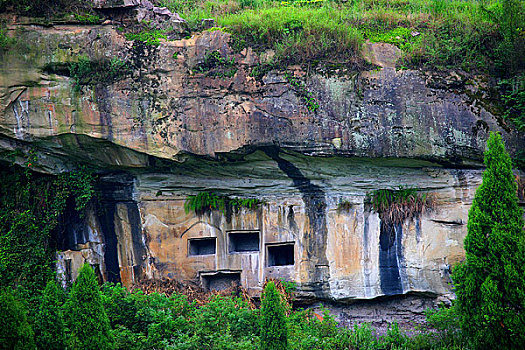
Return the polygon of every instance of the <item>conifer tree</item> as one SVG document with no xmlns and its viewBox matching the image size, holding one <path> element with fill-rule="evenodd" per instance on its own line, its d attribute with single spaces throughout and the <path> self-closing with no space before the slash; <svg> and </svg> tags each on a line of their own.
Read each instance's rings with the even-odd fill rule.
<svg viewBox="0 0 525 350">
<path fill-rule="evenodd" d="M 33 330 L 27 320 L 27 311 L 23 304 L 16 299 L 8 288 L 0 290 L 0 319 L 2 320 L 0 323 L 0 346 L 2 349 L 25 350 L 31 350 L 35 349 L 34 336 Z"/>
<path fill-rule="evenodd" d="M 260 335 L 261 345 L 261 350 L 285 350 L 288 348 L 287 331 L 287 327 L 285 313 L 285 309 L 283 301 L 283 297 L 277 289 L 273 281 L 269 281 L 266 285 L 262 295 L 261 308 L 261 314 L 262 318 L 261 323 L 261 331 Z"/>
<path fill-rule="evenodd" d="M 35 318 L 35 322 L 34 326 L 35 330 L 35 337 L 38 348 L 42 349 L 57 350 L 65 349 L 66 347 L 65 329 L 62 308 L 64 297 L 64 291 L 59 287 L 54 279 L 47 283 L 46 287 L 43 293 L 39 311 Z"/>
<path fill-rule="evenodd" d="M 457 299 L 456 305 L 462 330 L 475 349 L 525 349 L 525 269 L 525 234 L 521 208 L 518 207 L 517 184 L 513 175 L 510 156 L 506 152 L 500 134 L 490 133 L 484 160 L 486 168 L 483 174 L 482 183 L 477 190 L 469 213 L 468 232 L 464 242 L 466 260 L 453 271 L 453 280 L 455 284 Z"/>
<path fill-rule="evenodd" d="M 68 341 L 70 349 L 100 350 L 113 348 L 112 339 L 110 332 L 110 325 L 109 320 L 104 310 L 98 285 L 95 274 L 90 265 L 86 263 L 79 271 L 79 274 L 71 289 L 70 297 L 65 306 L 65 311 L 69 333 L 69 337 Z"/>
</svg>

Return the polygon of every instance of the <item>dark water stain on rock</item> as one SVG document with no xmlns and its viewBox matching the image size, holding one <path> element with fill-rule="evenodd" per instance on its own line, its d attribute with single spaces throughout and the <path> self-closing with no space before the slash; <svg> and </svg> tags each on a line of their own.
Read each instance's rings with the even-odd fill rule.
<svg viewBox="0 0 525 350">
<path fill-rule="evenodd" d="M 293 181 L 294 187 L 300 191 L 305 206 L 306 212 L 309 222 L 309 227 L 304 233 L 303 242 L 305 242 L 306 257 L 311 266 L 308 271 L 314 276 L 310 279 L 322 284 L 327 281 L 329 276 L 325 273 L 317 273 L 316 266 L 328 266 L 328 261 L 326 256 L 327 236 L 326 201 L 325 194 L 321 188 L 314 184 L 302 174 L 299 168 L 289 161 L 279 156 L 279 147 L 270 146 L 262 148 L 263 152 L 277 163 L 278 167 L 282 171 Z"/>
<path fill-rule="evenodd" d="M 403 290 L 400 271 L 400 263 L 402 260 L 402 224 L 393 224 L 387 220 L 381 219 L 379 243 L 379 267 L 381 286 L 382 292 L 386 295 L 402 294 Z"/>
<path fill-rule="evenodd" d="M 107 281 L 110 282 L 116 283 L 120 282 L 120 271 L 117 252 L 118 241 L 116 236 L 115 227 L 115 220 L 116 202 L 103 202 L 101 206 L 99 217 L 100 224 L 104 235 L 105 247 L 104 259 L 106 267 Z"/>
</svg>

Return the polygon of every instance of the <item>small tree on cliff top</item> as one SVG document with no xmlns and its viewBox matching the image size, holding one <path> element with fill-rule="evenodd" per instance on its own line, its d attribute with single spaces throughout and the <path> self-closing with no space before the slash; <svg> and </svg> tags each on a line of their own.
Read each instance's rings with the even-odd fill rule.
<svg viewBox="0 0 525 350">
<path fill-rule="evenodd" d="M 86 263 L 79 271 L 79 274 L 71 290 L 70 297 L 65 306 L 67 319 L 70 333 L 69 338 L 70 349 L 91 349 L 95 350 L 112 349 L 113 347 L 109 320 L 104 310 L 98 285 L 95 274 L 90 265 Z"/>
<path fill-rule="evenodd" d="M 267 283 L 262 295 L 261 308 L 261 331 L 260 335 L 261 345 L 261 350 L 286 350 L 288 347 L 287 332 L 287 327 L 285 313 L 285 308 L 283 300 L 283 297 L 277 289 L 274 282 L 271 281 Z"/>
<path fill-rule="evenodd" d="M 484 160 L 486 168 L 483 174 L 483 182 L 477 190 L 469 213 L 468 232 L 464 242 L 467 259 L 455 269 L 453 275 L 456 291 L 458 313 L 462 330 L 475 348 L 489 349 L 494 348 L 521 349 L 525 348 L 525 276 L 525 232 L 523 228 L 522 210 L 518 207 L 517 186 L 512 172 L 510 156 L 506 153 L 500 134 L 490 133 Z"/>
</svg>

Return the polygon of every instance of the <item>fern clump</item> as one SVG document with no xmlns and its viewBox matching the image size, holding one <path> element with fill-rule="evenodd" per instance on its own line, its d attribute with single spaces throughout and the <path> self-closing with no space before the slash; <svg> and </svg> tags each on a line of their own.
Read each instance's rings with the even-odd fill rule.
<svg viewBox="0 0 525 350">
<path fill-rule="evenodd" d="M 237 211 L 242 208 L 254 209 L 263 203 L 259 199 L 251 198 L 230 198 L 227 196 L 220 195 L 210 192 L 201 192 L 198 194 L 189 196 L 186 200 L 184 206 L 186 214 L 193 212 L 200 216 L 204 214 L 209 213 L 213 210 L 218 210 L 224 213 L 228 210 Z"/>
<path fill-rule="evenodd" d="M 405 219 L 410 219 L 422 213 L 425 208 L 431 209 L 434 205 L 434 201 L 432 197 L 426 193 L 422 193 L 416 188 L 399 187 L 397 190 L 387 189 L 382 189 L 371 192 L 371 200 L 373 209 L 380 214 L 382 220 L 387 220 L 392 223 L 397 224 L 402 223 Z"/>
</svg>

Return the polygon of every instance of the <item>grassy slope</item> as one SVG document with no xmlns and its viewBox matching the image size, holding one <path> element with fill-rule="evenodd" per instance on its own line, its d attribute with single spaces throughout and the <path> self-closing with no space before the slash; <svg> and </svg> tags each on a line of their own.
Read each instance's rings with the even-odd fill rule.
<svg viewBox="0 0 525 350">
<path fill-rule="evenodd" d="M 472 70 L 504 75 L 513 74 L 523 69 L 523 45 L 516 45 L 518 41 L 523 44 L 525 23 L 523 9 L 519 1 L 514 2 L 519 10 L 514 23 L 508 23 L 509 8 L 504 8 L 504 1 L 488 0 L 482 2 L 470 0 L 462 1 L 427 0 L 358 0 L 343 2 L 321 1 L 295 1 L 285 2 L 266 0 L 162 0 L 161 4 L 179 13 L 193 25 L 203 18 L 214 18 L 219 26 L 223 26 L 245 43 L 275 50 L 277 59 L 293 60 L 299 63 L 328 57 L 332 58 L 347 59 L 356 55 L 362 42 L 366 40 L 391 42 L 399 46 L 405 53 L 404 66 L 429 66 L 433 68 L 460 68 L 468 71 Z M 513 45 L 502 53 L 501 43 L 508 38 Z"/>
</svg>

